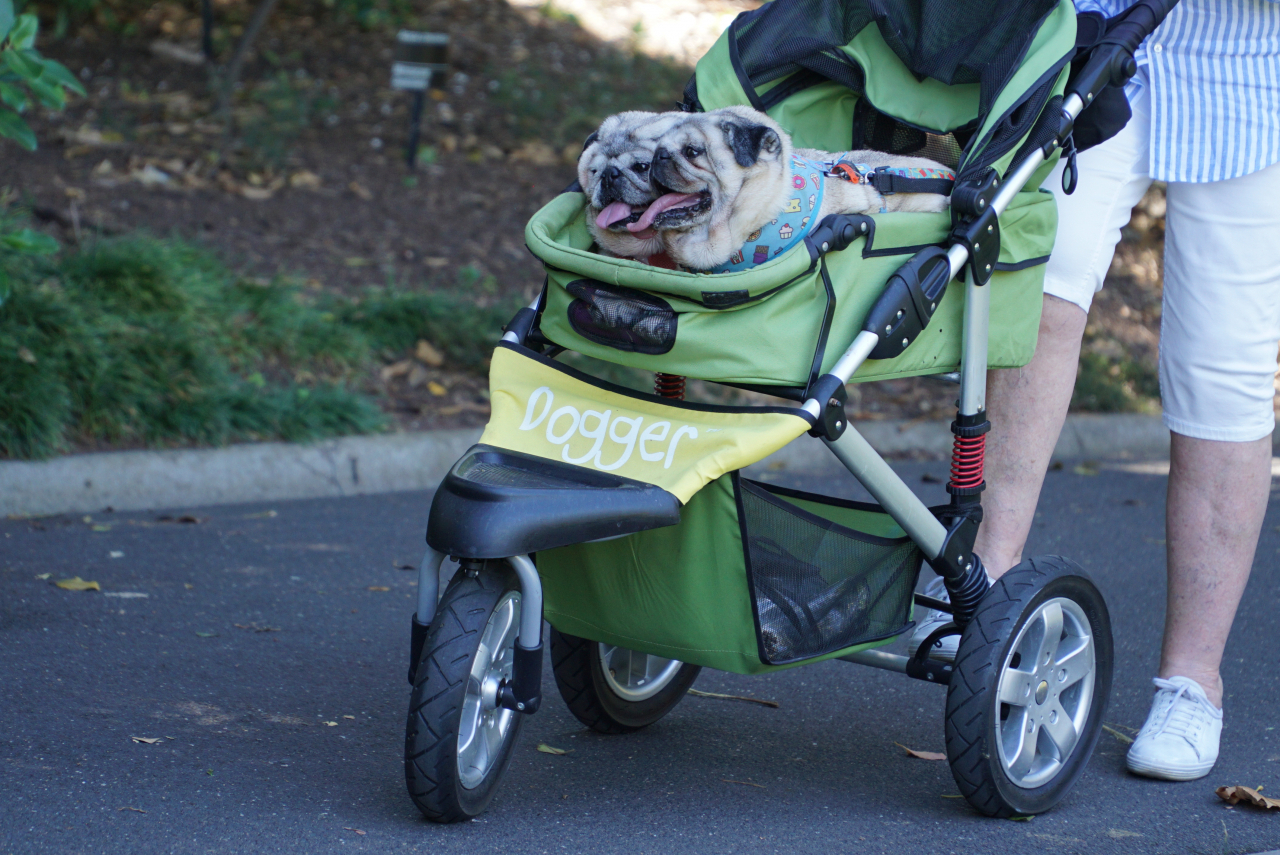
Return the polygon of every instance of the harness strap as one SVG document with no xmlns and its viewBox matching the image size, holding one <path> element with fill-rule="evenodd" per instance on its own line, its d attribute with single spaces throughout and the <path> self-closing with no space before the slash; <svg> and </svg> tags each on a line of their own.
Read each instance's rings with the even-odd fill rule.
<svg viewBox="0 0 1280 855">
<path fill-rule="evenodd" d="M 826 174 L 856 183 L 868 184 L 883 195 L 898 193 L 933 193 L 950 196 L 955 184 L 954 173 L 942 170 L 888 167 L 871 168 L 866 165 L 839 161 L 834 164 Z"/>
</svg>

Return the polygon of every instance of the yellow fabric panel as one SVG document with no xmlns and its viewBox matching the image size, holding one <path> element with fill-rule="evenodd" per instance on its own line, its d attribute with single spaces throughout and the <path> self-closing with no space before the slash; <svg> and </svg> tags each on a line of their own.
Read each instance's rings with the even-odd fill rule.
<svg viewBox="0 0 1280 855">
<path fill-rule="evenodd" d="M 707 483 L 766 457 L 807 431 L 811 425 L 794 410 L 706 408 L 669 404 L 651 396 L 603 388 L 579 378 L 571 370 L 502 345 L 493 354 L 490 372 L 492 416 L 480 441 L 485 444 L 607 472 L 662 487 L 685 503 Z"/>
</svg>

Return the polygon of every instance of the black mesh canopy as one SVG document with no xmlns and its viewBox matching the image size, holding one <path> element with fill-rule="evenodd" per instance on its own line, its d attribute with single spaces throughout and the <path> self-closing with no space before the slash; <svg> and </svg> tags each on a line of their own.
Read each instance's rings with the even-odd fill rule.
<svg viewBox="0 0 1280 855">
<path fill-rule="evenodd" d="M 985 113 L 1024 55 L 1042 20 L 1058 5 L 1057 0 L 776 0 L 741 16 L 734 23 L 734 43 L 741 69 L 755 86 L 806 70 L 812 75 L 841 82 L 858 92 L 863 88 L 862 71 L 839 50 L 871 23 L 875 23 L 888 46 L 914 74 L 950 85 L 980 83 L 980 110 Z"/>
</svg>

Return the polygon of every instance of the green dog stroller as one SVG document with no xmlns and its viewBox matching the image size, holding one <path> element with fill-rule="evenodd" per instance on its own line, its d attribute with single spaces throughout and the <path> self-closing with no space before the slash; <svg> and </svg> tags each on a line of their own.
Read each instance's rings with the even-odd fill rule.
<svg viewBox="0 0 1280 855">
<path fill-rule="evenodd" d="M 946 686 L 946 750 L 955 781 L 974 809 L 992 816 L 1028 815 L 1050 809 L 1072 789 L 1096 745 L 1110 690 L 1113 650 L 1106 602 L 1079 566 L 1055 556 L 1027 560 L 991 586 L 973 545 L 982 509 L 986 369 L 1023 366 L 1035 352 L 1044 268 L 1057 228 L 1054 198 L 1039 187 L 1063 151 L 1073 158 L 1072 132 L 1083 110 L 1135 74 L 1132 54 L 1175 0 L 1144 0 L 1088 38 L 1069 0 L 988 0 L 969 4 L 878 0 L 777 0 L 739 16 L 700 62 L 684 96 L 687 111 L 746 104 L 771 115 L 800 146 L 835 151 L 863 148 L 931 157 L 956 171 L 949 212 L 827 216 L 801 243 L 747 271 L 705 274 L 660 269 L 594 252 L 580 187 L 562 193 L 531 218 L 525 241 L 546 268 L 546 284 L 537 300 L 510 320 L 491 361 L 492 416 L 481 440 L 455 464 L 432 500 L 412 631 L 405 769 L 409 795 L 428 819 L 447 823 L 474 817 L 487 807 L 508 764 L 522 720 L 542 704 L 542 620 L 549 621 L 554 682 L 577 719 L 601 733 L 628 733 L 657 721 L 678 703 L 703 667 L 751 675 L 835 658 Z M 948 505 L 926 508 L 845 418 L 846 383 L 955 372 L 960 383 Z M 844 501 L 751 481 L 739 471 L 806 434 L 823 442 L 875 498 L 875 504 Z M 555 358 L 567 350 L 656 374 L 655 395 L 629 390 L 575 370 Z M 729 407 L 682 400 L 685 377 L 768 393 L 776 405 Z M 954 616 L 908 657 L 879 650 L 910 630 L 916 604 Z M 949 603 L 913 593 L 925 562 L 945 580 Z M 929 658 L 935 640 L 960 635 L 955 664 Z M 437 573 L 447 555 L 461 568 L 441 595 Z"/>
</svg>

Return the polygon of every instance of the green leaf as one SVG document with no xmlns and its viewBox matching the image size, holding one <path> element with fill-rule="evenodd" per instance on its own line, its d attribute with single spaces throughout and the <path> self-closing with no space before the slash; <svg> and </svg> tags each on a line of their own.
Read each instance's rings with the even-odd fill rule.
<svg viewBox="0 0 1280 855">
<path fill-rule="evenodd" d="M 86 90 L 78 79 L 62 64 L 54 60 L 44 58 L 44 67 L 42 79 L 58 84 L 82 96 L 86 95 Z"/>
<path fill-rule="evenodd" d="M 48 254 L 56 252 L 59 247 L 57 242 L 49 236 L 29 229 L 22 229 L 12 232 L 0 233 L 0 245 L 8 249 L 25 254 Z"/>
<path fill-rule="evenodd" d="M 50 83 L 43 79 L 27 80 L 27 85 L 43 106 L 54 109 L 61 110 L 65 105 L 65 93 L 61 86 Z"/>
<path fill-rule="evenodd" d="M 6 108 L 0 108 L 0 137 L 6 137 L 12 139 L 21 146 L 29 151 L 35 150 L 37 146 L 34 133 L 23 119 L 14 112 Z"/>
<path fill-rule="evenodd" d="M 38 79 L 43 71 L 43 64 L 40 60 L 32 58 L 31 52 L 10 49 L 3 52 L 3 56 L 6 66 L 21 78 L 28 81 Z"/>
<path fill-rule="evenodd" d="M 3 41 L 10 31 L 14 22 L 14 13 L 12 0 L 0 0 L 0 41 Z"/>
<path fill-rule="evenodd" d="M 38 31 L 38 18 L 33 14 L 24 14 L 19 16 L 9 35 L 11 47 L 20 50 L 31 48 L 34 44 L 36 35 Z"/>
<path fill-rule="evenodd" d="M 20 113 L 28 106 L 28 99 L 26 93 L 19 87 L 11 83 L 0 81 L 0 102 L 4 103 Z"/>
</svg>

